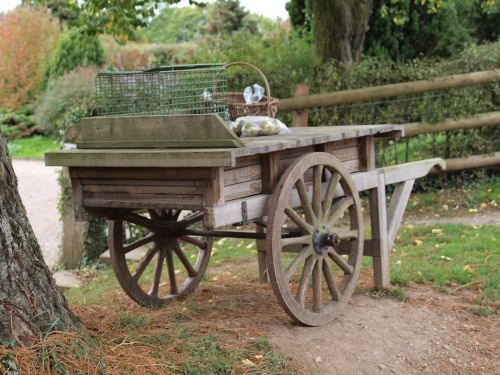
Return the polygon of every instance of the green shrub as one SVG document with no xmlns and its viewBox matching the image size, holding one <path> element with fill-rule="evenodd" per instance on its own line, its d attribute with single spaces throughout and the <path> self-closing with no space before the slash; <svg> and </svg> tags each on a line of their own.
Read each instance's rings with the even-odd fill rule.
<svg viewBox="0 0 500 375">
<path fill-rule="evenodd" d="M 92 68 L 79 68 L 73 71 L 53 80 L 49 81 L 48 87 L 41 99 L 39 105 L 36 110 L 36 118 L 40 126 L 44 131 L 54 134 L 63 132 L 66 127 L 73 124 L 78 123 L 81 117 L 89 116 L 95 114 L 96 107 L 95 102 L 95 75 L 98 69 Z"/>
<path fill-rule="evenodd" d="M 72 28 L 61 35 L 54 56 L 49 65 L 47 72 L 48 78 L 53 78 L 61 76 L 79 67 L 102 67 L 105 63 L 105 57 L 103 48 L 98 38 L 88 34 L 77 28 Z"/>
</svg>

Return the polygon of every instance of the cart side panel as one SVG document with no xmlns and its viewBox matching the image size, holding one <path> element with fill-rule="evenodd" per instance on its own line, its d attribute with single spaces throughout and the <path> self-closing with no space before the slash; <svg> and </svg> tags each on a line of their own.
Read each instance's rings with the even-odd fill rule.
<svg viewBox="0 0 500 375">
<path fill-rule="evenodd" d="M 111 216 L 112 210 L 129 209 L 172 209 L 203 210 L 203 206 L 215 206 L 221 203 L 221 195 L 217 187 L 221 178 L 217 174 L 217 168 L 70 168 L 70 173 L 72 185 L 76 219 L 84 220 L 90 217 Z"/>
</svg>

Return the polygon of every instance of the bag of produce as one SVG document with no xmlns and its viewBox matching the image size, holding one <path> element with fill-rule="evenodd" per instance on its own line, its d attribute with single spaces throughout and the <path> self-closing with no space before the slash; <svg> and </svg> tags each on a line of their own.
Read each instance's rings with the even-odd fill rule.
<svg viewBox="0 0 500 375">
<path fill-rule="evenodd" d="M 290 132 L 286 125 L 279 120 L 268 116 L 244 116 L 236 119 L 231 125 L 231 127 L 235 134 L 241 137 L 246 137 L 265 136 L 281 134 Z"/>
</svg>

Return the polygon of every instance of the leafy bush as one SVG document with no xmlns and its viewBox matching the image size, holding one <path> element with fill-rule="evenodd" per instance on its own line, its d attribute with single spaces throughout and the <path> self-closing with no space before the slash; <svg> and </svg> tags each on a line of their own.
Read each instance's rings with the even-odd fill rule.
<svg viewBox="0 0 500 375">
<path fill-rule="evenodd" d="M 44 74 L 47 67 L 47 62 L 52 54 L 57 42 L 59 34 L 59 25 L 57 20 L 41 7 L 20 6 L 13 11 L 0 16 L 0 106 L 14 109 L 30 102 L 38 95 L 43 86 Z"/>
<path fill-rule="evenodd" d="M 105 58 L 104 51 L 100 42 L 96 36 L 90 35 L 77 28 L 72 28 L 61 35 L 57 48 L 48 68 L 47 72 L 48 78 L 53 78 L 58 77 L 73 70 L 78 67 L 102 67 L 105 63 Z"/>
<path fill-rule="evenodd" d="M 96 109 L 95 98 L 95 76 L 98 69 L 92 68 L 79 68 L 53 80 L 49 81 L 48 88 L 41 98 L 40 103 L 36 110 L 36 118 L 41 128 L 48 133 L 61 133 L 68 126 L 78 122 L 81 117 L 89 116 L 95 114 Z"/>
</svg>

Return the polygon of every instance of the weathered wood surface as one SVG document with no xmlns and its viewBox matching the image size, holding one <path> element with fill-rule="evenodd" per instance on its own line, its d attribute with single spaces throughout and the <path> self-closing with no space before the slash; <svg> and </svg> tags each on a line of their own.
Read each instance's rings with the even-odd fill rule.
<svg viewBox="0 0 500 375">
<path fill-rule="evenodd" d="M 216 114 L 203 114 L 199 115 L 159 115 L 116 117 L 95 117 L 82 119 L 79 126 L 80 134 L 76 146 L 81 149 L 112 148 L 160 148 L 164 147 L 175 148 L 204 147 L 243 147 L 244 145 L 238 137 L 225 125 L 223 120 Z"/>
<path fill-rule="evenodd" d="M 400 125 L 360 125 L 354 126 L 291 128 L 289 133 L 273 136 L 240 138 L 245 147 L 237 148 L 202 148 L 192 149 L 188 148 L 142 149 L 78 149 L 47 153 L 45 157 L 46 165 L 55 166 L 94 167 L 212 167 L 235 167 L 238 158 L 307 146 L 318 145 L 330 142 L 357 138 L 372 135 L 381 135 L 395 131 L 402 131 Z"/>
</svg>

